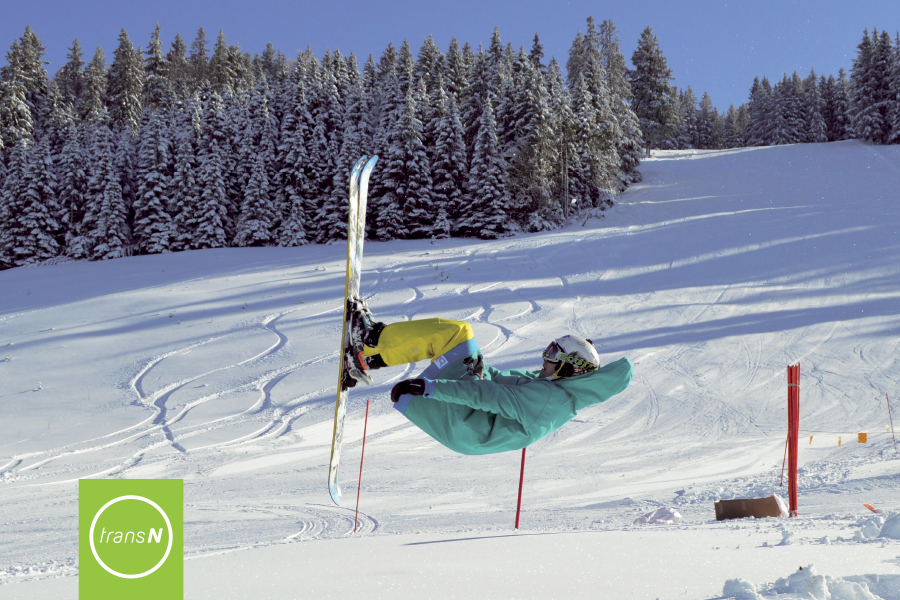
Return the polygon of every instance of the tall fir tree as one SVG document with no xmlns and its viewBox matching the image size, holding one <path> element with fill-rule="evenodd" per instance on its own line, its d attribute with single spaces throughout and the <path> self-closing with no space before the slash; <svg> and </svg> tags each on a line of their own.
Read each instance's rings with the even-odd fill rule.
<svg viewBox="0 0 900 600">
<path fill-rule="evenodd" d="M 170 78 L 170 66 L 163 53 L 158 22 L 146 51 L 145 68 L 145 73 L 143 85 L 143 106 L 152 109 L 172 104 L 174 92 Z"/>
<path fill-rule="evenodd" d="M 202 105 L 199 95 L 195 93 L 185 102 L 176 119 L 177 127 L 175 132 L 174 169 L 169 188 L 168 211 L 173 218 L 173 228 L 170 246 L 171 250 L 185 250 L 193 247 L 195 229 L 198 218 L 198 201 L 200 194 L 199 181 L 197 175 L 199 141 L 202 130 Z"/>
<path fill-rule="evenodd" d="M 23 211 L 22 201 L 24 196 L 24 185 L 25 171 L 27 167 L 28 149 L 30 142 L 29 138 L 19 138 L 11 149 L 5 178 L 0 189 L 0 270 L 18 266 L 17 255 L 17 243 L 21 236 L 19 217 Z"/>
<path fill-rule="evenodd" d="M 114 59 L 109 69 L 108 75 L 107 96 L 109 116 L 113 128 L 126 128 L 136 136 L 140 127 L 142 108 L 142 96 L 144 84 L 144 67 L 140 49 L 136 49 L 131 42 L 124 27 L 119 34 L 119 45 L 114 53 Z"/>
<path fill-rule="evenodd" d="M 208 94 L 205 104 L 203 116 L 203 127 L 198 160 L 198 197 L 193 224 L 193 238 L 190 247 L 199 249 L 225 247 L 227 240 L 226 231 L 229 201 L 226 186 L 228 140 L 226 139 L 225 108 L 221 97 L 215 90 Z"/>
<path fill-rule="evenodd" d="M 75 111 L 84 122 L 95 122 L 108 113 L 105 107 L 108 87 L 107 74 L 107 68 L 104 54 L 100 46 L 95 51 L 85 71 L 85 85 L 84 92 Z"/>
<path fill-rule="evenodd" d="M 54 257 L 59 254 L 59 245 L 57 239 L 61 227 L 56 218 L 59 212 L 55 171 L 51 154 L 49 140 L 44 139 L 34 144 L 29 153 L 21 182 L 21 194 L 17 200 L 20 208 L 17 215 L 12 215 L 17 225 L 13 239 L 16 266 L 34 264 Z"/>
<path fill-rule="evenodd" d="M 432 105 L 434 109 L 432 125 L 435 130 L 435 142 L 432 161 L 433 201 L 439 215 L 443 211 L 448 228 L 452 219 L 457 219 L 463 208 L 463 197 L 468 173 L 464 133 L 455 96 L 444 92 L 443 87 L 439 81 L 439 87 L 433 95 L 434 99 Z M 440 238 L 446 237 L 451 233 L 438 228 L 436 223 L 435 237 Z M 438 220 L 442 225 L 444 221 Z"/>
<path fill-rule="evenodd" d="M 182 99 L 188 96 L 193 86 L 191 67 L 187 54 L 187 45 L 180 33 L 175 36 L 165 57 L 167 68 L 168 79 L 173 93 L 177 98 Z"/>
<path fill-rule="evenodd" d="M 806 136 L 804 141 L 811 143 L 820 143 L 828 141 L 827 126 L 823 116 L 824 106 L 819 87 L 819 82 L 813 69 L 810 74 L 803 82 L 803 97 L 804 111 L 806 119 Z"/>
<path fill-rule="evenodd" d="M 83 51 L 77 37 L 67 55 L 68 60 L 64 66 L 60 68 L 54 78 L 62 96 L 64 101 L 74 106 L 78 105 L 85 86 L 85 77 L 84 73 L 85 63 L 83 59 Z"/>
<path fill-rule="evenodd" d="M 663 141 L 674 132 L 676 120 L 674 89 L 669 83 L 674 78 L 652 29 L 648 26 L 643 32 L 638 42 L 638 46 L 632 56 L 632 62 L 635 68 L 630 73 L 630 80 L 633 94 L 632 107 L 639 120 L 645 141 L 652 147 L 660 147 Z"/>
<path fill-rule="evenodd" d="M 610 103 L 613 115 L 618 123 L 620 132 L 616 144 L 617 151 L 620 161 L 620 190 L 624 189 L 627 184 L 642 181 L 642 175 L 638 169 L 643 151 L 644 141 L 639 120 L 631 106 L 633 97 L 631 86 L 628 80 L 628 70 L 625 59 L 620 50 L 620 40 L 616 27 L 611 20 L 605 20 L 600 25 L 598 35 L 600 59 L 607 77 L 607 84 L 611 97 Z"/>
<path fill-rule="evenodd" d="M 171 189 L 170 176 L 171 166 L 173 161 L 170 134 L 167 127 L 165 110 L 161 109 L 148 109 L 149 115 L 145 120 L 141 130 L 138 169 L 138 190 L 133 208 L 134 214 L 133 234 L 136 252 L 143 254 L 161 253 L 169 251 L 173 234 L 173 224 L 167 209 L 167 199 Z"/>
<path fill-rule="evenodd" d="M 491 102 L 486 98 L 480 102 L 482 109 L 467 185 L 467 205 L 466 210 L 459 224 L 459 230 L 462 235 L 472 235 L 487 239 L 495 239 L 509 235 L 513 228 L 508 213 L 510 201 L 506 183 L 505 165 L 503 163 L 498 142 Z"/>
<path fill-rule="evenodd" d="M 856 136 L 861 139 L 878 143 L 882 142 L 886 128 L 885 117 L 882 101 L 884 76 L 880 38 L 876 28 L 870 37 L 867 29 L 864 33 L 863 39 L 858 46 L 858 53 L 854 60 L 850 78 L 851 90 L 851 123 Z"/>
</svg>

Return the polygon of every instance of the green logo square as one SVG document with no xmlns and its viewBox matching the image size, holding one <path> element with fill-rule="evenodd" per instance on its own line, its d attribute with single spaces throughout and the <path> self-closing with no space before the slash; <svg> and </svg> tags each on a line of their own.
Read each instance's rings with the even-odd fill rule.
<svg viewBox="0 0 900 600">
<path fill-rule="evenodd" d="M 79 598 L 83 600 L 130 599 L 183 599 L 183 480 L 121 479 L 103 480 L 79 479 Z"/>
</svg>

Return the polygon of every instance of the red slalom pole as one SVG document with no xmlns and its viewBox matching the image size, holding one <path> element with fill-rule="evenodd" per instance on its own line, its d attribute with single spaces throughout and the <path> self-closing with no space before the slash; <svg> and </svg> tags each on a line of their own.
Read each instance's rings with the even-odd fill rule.
<svg viewBox="0 0 900 600">
<path fill-rule="evenodd" d="M 518 530 L 519 526 L 522 495 L 523 488 L 525 460 L 526 448 L 522 448 L 522 454 L 520 476 L 519 486 L 518 491 L 518 498 L 516 516 L 515 525 L 515 529 Z"/>
<path fill-rule="evenodd" d="M 356 509 L 354 521 L 354 534 L 357 529 L 358 511 L 361 487 L 361 479 L 363 464 L 365 444 L 368 414 L 369 408 L 369 402 L 367 399 L 366 411 L 365 415 L 364 428 L 360 468 Z"/>
<path fill-rule="evenodd" d="M 888 407 L 891 430 L 892 435 L 895 448 L 895 452 L 900 452 L 897 448 L 897 444 L 892 421 L 891 407 L 889 401 L 889 397 L 886 392 L 886 399 Z"/>
<path fill-rule="evenodd" d="M 800 377 L 800 363 L 788 367 L 788 424 L 789 428 L 788 437 L 788 471 L 789 515 L 793 517 L 798 515 L 797 488 L 798 452 L 800 408 L 800 397 L 799 393 Z"/>
</svg>

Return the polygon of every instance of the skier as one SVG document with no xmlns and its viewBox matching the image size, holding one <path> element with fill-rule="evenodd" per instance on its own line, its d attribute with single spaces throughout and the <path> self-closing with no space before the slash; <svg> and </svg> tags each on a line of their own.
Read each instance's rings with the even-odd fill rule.
<svg viewBox="0 0 900 600">
<path fill-rule="evenodd" d="M 451 450 L 464 454 L 488 454 L 521 449 L 551 433 L 573 418 L 578 410 L 604 401 L 627 388 L 632 377 L 632 364 L 627 357 L 601 367 L 598 354 L 589 340 L 573 335 L 566 335 L 551 342 L 543 352 L 543 365 L 540 371 L 500 370 L 485 365 L 469 323 L 436 318 L 386 324 L 375 321 L 363 302 L 354 303 L 351 316 L 350 376 L 358 380 L 372 381 L 368 371 L 428 359 L 433 362 L 417 377 L 397 383 L 390 392 L 394 407 L 413 423 Z"/>
</svg>

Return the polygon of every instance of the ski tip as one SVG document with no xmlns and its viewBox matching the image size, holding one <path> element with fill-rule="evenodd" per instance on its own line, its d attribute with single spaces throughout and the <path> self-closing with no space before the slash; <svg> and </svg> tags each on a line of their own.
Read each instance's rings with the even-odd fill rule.
<svg viewBox="0 0 900 600">
<path fill-rule="evenodd" d="M 377 156 L 372 156 L 368 161 L 365 166 L 365 170 L 370 171 L 375 168 L 374 167 L 377 162 L 379 157 L 376 155 Z"/>
<path fill-rule="evenodd" d="M 341 506 L 341 493 L 339 483 L 335 481 L 335 485 L 333 486 L 329 483 L 329 491 L 332 499 L 336 506 Z"/>
</svg>

